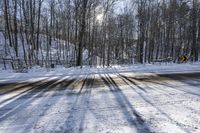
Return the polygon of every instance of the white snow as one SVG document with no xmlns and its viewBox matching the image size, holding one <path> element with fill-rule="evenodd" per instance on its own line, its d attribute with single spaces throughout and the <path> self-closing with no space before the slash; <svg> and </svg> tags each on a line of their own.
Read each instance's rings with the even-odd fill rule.
<svg viewBox="0 0 200 133">
<path fill-rule="evenodd" d="M 62 49 L 61 49 L 59 50 L 59 45 L 61 48 L 63 47 L 67 47 L 65 46 L 67 42 L 68 41 L 62 40 L 60 40 L 53 38 L 51 44 L 52 42 L 51 48 L 50 46 L 50 51 L 53 60 L 57 60 L 58 58 L 57 53 L 59 52 L 60 54 L 60 60 L 64 60 L 63 54 L 64 50 Z M 0 58 L 6 58 L 10 59 L 11 57 L 12 56 L 15 60 L 15 51 L 13 47 L 7 46 L 7 49 L 5 46 L 5 40 L 4 36 L 2 32 L 0 32 Z M 41 61 L 42 60 L 42 56 L 45 60 L 47 53 L 47 36 L 42 34 L 40 34 L 39 38 L 40 44 L 41 42 L 41 47 L 38 52 L 39 52 L 38 57 Z M 18 51 L 19 57 L 20 59 L 24 59 L 24 55 L 22 41 L 21 36 L 22 35 L 18 34 Z M 74 44 L 70 43 L 69 44 L 66 50 L 68 50 L 66 54 L 70 55 L 69 58 L 69 60 L 72 60 L 72 55 L 75 48 Z M 28 51 L 29 48 L 27 47 L 31 47 L 31 45 L 27 45 L 28 43 L 25 38 L 24 43 L 25 51 Z M 5 48 L 9 55 L 6 56 L 5 53 Z M 23 34 L 24 38 L 27 35 Z M 0 68 L 1 66 L 3 64 L 0 64 Z M 7 41 L 8 43 L 8 40 Z"/>
<path fill-rule="evenodd" d="M 200 133 L 200 115 L 200 78 L 193 78 L 181 77 L 181 80 L 176 80 L 172 78 L 159 76 L 158 74 L 181 73 L 191 73 L 200 72 L 200 63 L 189 63 L 187 64 L 149 64 L 139 65 L 139 64 L 123 66 L 115 66 L 103 68 L 102 66 L 92 67 L 85 66 L 82 68 L 77 67 L 67 68 L 57 65 L 55 69 L 48 69 L 35 66 L 26 73 L 15 73 L 11 70 L 0 70 L 0 83 L 9 83 L 16 82 L 22 86 L 18 85 L 12 87 L 11 83 L 7 89 L 8 93 L 3 89 L 0 90 L 0 133 L 42 132 L 46 133 L 53 132 L 66 132 L 103 133 L 147 133 L 151 132 L 162 133 Z M 24 87 L 22 85 L 35 82 L 34 86 L 30 85 Z M 14 88 L 22 88 L 16 90 Z M 124 78 L 123 75 L 128 78 Z M 144 81 L 139 79 L 145 79 Z"/>
<path fill-rule="evenodd" d="M 52 132 L 64 132 L 75 133 L 79 132 L 88 133 L 147 133 L 151 132 L 162 133 L 200 133 L 200 99 L 199 94 L 195 95 L 190 92 L 188 88 L 193 88 L 193 91 L 199 92 L 200 83 L 199 83 L 200 79 L 195 79 L 195 81 L 191 79 L 175 80 L 164 77 L 158 77 L 160 80 L 153 79 L 151 78 L 145 81 L 141 81 L 134 79 L 121 78 L 119 74 L 91 74 L 93 75 L 71 76 L 59 76 L 55 78 L 50 78 L 49 81 L 59 79 L 50 85 L 35 90 L 31 90 L 30 87 L 23 90 L 5 94 L 0 97 L 0 133 L 41 132 L 47 133 Z M 74 80 L 71 84 L 65 85 L 65 83 L 70 80 Z M 188 83 L 196 83 L 198 86 L 193 86 Z M 90 82 L 90 80 L 95 80 L 95 82 Z M 105 83 L 109 81 L 109 85 Z M 98 83 L 98 85 L 93 84 Z"/>
<path fill-rule="evenodd" d="M 189 63 L 187 64 L 146 64 L 140 65 L 142 64 L 129 65 L 121 66 L 103 67 L 99 66 L 95 67 L 83 66 L 83 68 L 77 67 L 66 68 L 62 66 L 57 66 L 53 69 L 49 68 L 50 69 L 43 68 L 36 66 L 29 70 L 28 73 L 15 73 L 11 70 L 0 70 L 0 82 L 8 82 L 24 80 L 29 80 L 37 78 L 55 76 L 65 76 L 82 75 L 95 74 L 114 73 L 126 73 L 133 72 L 135 75 L 146 74 L 150 73 L 152 76 L 152 72 L 153 74 L 166 73 L 183 73 L 200 72 L 200 63 Z"/>
</svg>

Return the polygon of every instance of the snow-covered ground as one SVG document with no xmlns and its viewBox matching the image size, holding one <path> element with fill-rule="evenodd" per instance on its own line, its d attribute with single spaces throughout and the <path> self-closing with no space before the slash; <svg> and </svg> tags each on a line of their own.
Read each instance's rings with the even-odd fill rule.
<svg viewBox="0 0 200 133">
<path fill-rule="evenodd" d="M 26 73 L 15 73 L 11 70 L 0 70 L 0 133 L 42 132 L 83 133 L 147 133 L 151 132 L 162 133 L 199 133 L 200 131 L 200 71 L 200 63 L 189 63 L 187 64 L 156 64 L 152 65 L 148 64 L 140 65 L 139 64 L 123 66 L 114 66 L 105 68 L 101 67 L 83 67 L 82 69 L 77 67 L 69 68 L 58 66 L 54 69 L 50 69 L 34 67 Z"/>
<path fill-rule="evenodd" d="M 69 45 L 67 46 L 67 41 L 61 40 L 60 40 L 53 38 L 52 41 L 52 45 L 51 45 L 49 53 L 51 53 L 53 61 L 58 59 L 58 52 L 60 55 L 60 59 L 62 60 L 66 57 L 63 57 L 63 52 L 65 52 L 62 49 L 64 47 L 66 47 L 66 45 L 68 50 L 66 54 L 68 54 L 69 57 L 72 57 L 73 53 L 72 52 L 75 48 L 74 44 L 69 43 Z M 0 58 L 6 58 L 10 59 L 11 57 L 12 56 L 15 60 L 15 51 L 13 47 L 8 46 L 6 47 L 5 43 L 5 39 L 3 34 L 4 33 L 0 32 Z M 38 56 L 40 60 L 42 60 L 42 56 L 45 60 L 47 53 L 47 36 L 42 34 L 40 34 L 39 39 L 40 45 L 41 43 L 41 48 L 39 48 L 39 54 Z M 18 35 L 18 51 L 19 57 L 20 59 L 24 59 L 24 55 L 22 42 L 21 35 Z M 26 53 L 29 49 L 28 47 L 30 46 L 26 40 L 24 40 L 24 46 Z M 7 51 L 8 55 L 5 55 L 5 51 Z M 27 35 L 23 34 L 24 38 Z M 61 48 L 61 49 L 59 49 L 59 45 Z M 71 58 L 68 59 L 71 60 Z M 0 65 L 1 67 L 1 63 Z M 87 55 L 86 56 L 87 58 Z"/>
<path fill-rule="evenodd" d="M 47 133 L 51 132 L 76 133 L 148 133 L 152 132 L 161 133 L 200 133 L 200 74 L 185 74 L 159 75 L 153 74 L 142 77 L 136 78 L 133 71 L 128 73 L 124 73 L 79 75 L 63 76 L 47 77 L 31 85 L 21 84 L 11 84 L 1 87 L 0 92 L 0 133 L 42 132 Z"/>
<path fill-rule="evenodd" d="M 83 67 L 82 69 L 77 67 L 67 68 L 60 66 L 56 66 L 56 68 L 54 69 L 49 69 L 38 67 L 34 67 L 30 69 L 28 73 L 15 73 L 11 70 L 0 70 L 0 82 L 6 82 L 30 80 L 37 80 L 37 78 L 42 78 L 54 76 L 65 76 L 82 75 L 95 74 L 114 73 L 123 73 L 134 72 L 135 75 L 145 74 L 152 73 L 156 73 L 154 74 L 161 73 L 183 73 L 200 72 L 200 63 L 190 63 L 186 64 L 153 64 L 155 65 L 149 64 L 142 64 L 144 65 L 139 64 L 123 66 L 114 66 L 105 68 L 98 66 L 100 67 Z"/>
</svg>

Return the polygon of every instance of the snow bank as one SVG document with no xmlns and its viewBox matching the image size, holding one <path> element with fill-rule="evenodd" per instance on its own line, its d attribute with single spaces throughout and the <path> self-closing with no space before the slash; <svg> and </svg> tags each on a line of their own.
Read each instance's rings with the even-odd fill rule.
<svg viewBox="0 0 200 133">
<path fill-rule="evenodd" d="M 116 66 L 108 67 L 104 68 L 100 66 L 94 68 L 94 67 L 85 66 L 82 68 L 78 67 L 66 68 L 62 66 L 57 66 L 55 67 L 57 68 L 51 69 L 42 68 L 38 66 L 34 67 L 27 72 L 29 73 L 15 73 L 11 70 L 0 70 L 0 82 L 16 81 L 23 80 L 46 77 L 55 76 L 65 76 L 82 75 L 95 74 L 114 73 L 125 73 L 136 74 L 153 73 L 157 74 L 162 73 L 181 73 L 196 72 L 200 72 L 200 63 L 192 63 L 190 64 L 160 64 L 162 65 L 155 64 L 153 65 L 149 64 L 145 64 L 141 65 L 141 64 L 122 66 Z"/>
</svg>

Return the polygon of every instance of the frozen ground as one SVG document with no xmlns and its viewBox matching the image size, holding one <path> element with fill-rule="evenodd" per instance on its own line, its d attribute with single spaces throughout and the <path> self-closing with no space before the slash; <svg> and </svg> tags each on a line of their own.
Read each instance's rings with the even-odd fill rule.
<svg viewBox="0 0 200 133">
<path fill-rule="evenodd" d="M 112 71 L 112 74 L 105 73 L 97 74 L 87 74 L 91 72 L 87 72 L 83 75 L 65 76 L 62 75 L 43 77 L 39 80 L 32 81 L 8 83 L 0 83 L 0 133 L 42 132 L 46 133 L 51 132 L 76 133 L 147 133 L 151 132 L 162 133 L 200 133 L 200 73 L 176 74 L 136 74 L 133 72 L 127 72 L 120 73 Z"/>
<path fill-rule="evenodd" d="M 54 69 L 49 69 L 37 67 L 32 67 L 34 68 L 30 69 L 28 73 L 15 73 L 11 70 L 0 70 L 0 82 L 8 82 L 29 80 L 37 80 L 43 78 L 54 76 L 69 76 L 82 75 L 95 74 L 114 73 L 121 73 L 134 72 L 134 75 L 138 75 L 146 73 L 152 73 L 156 74 L 161 73 L 183 73 L 200 72 L 200 63 L 190 63 L 186 64 L 157 64 L 151 65 L 153 64 L 147 64 L 141 65 L 137 64 L 128 66 L 114 66 L 105 68 L 99 67 L 95 67 L 90 68 L 90 67 L 77 68 L 71 67 L 73 68 L 67 68 L 60 66 L 56 66 L 56 68 Z"/>
</svg>

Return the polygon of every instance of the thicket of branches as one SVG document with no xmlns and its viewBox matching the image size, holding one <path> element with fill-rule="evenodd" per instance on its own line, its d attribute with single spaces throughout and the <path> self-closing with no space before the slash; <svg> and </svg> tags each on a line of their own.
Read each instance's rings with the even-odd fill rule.
<svg viewBox="0 0 200 133">
<path fill-rule="evenodd" d="M 77 66 L 82 66 L 83 62 L 83 52 L 86 48 L 88 51 L 87 65 L 96 65 L 99 58 L 100 65 L 107 66 L 114 64 L 147 63 L 152 63 L 154 60 L 171 58 L 175 62 L 179 62 L 179 57 L 182 55 L 188 55 L 192 61 L 198 61 L 200 42 L 200 0 L 136 0 L 128 2 L 122 9 L 116 11 L 116 4 L 121 0 L 3 0 L 0 7 L 2 23 L 0 24 L 1 29 L 4 34 L 5 40 L 5 56 L 12 55 L 6 49 L 10 48 L 14 48 L 14 55 L 10 57 L 15 58 L 19 57 L 19 46 L 22 45 L 23 59 L 28 67 L 39 64 L 39 60 L 42 59 L 42 65 L 48 66 L 52 60 L 52 56 L 51 48 L 53 44 L 51 40 L 56 39 L 58 43 L 56 46 L 57 54 L 55 59 L 61 62 L 61 60 L 67 64 L 71 63 Z M 46 36 L 45 56 L 41 58 L 44 54 L 42 50 L 41 36 Z M 71 44 L 74 44 L 74 49 L 69 53 Z M 58 42 L 65 41 L 65 46 Z"/>
</svg>

